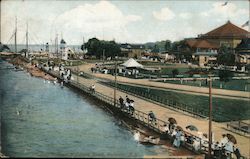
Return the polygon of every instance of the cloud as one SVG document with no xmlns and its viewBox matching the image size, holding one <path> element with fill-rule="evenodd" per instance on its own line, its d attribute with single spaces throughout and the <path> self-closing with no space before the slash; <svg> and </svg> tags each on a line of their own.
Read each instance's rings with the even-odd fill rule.
<svg viewBox="0 0 250 159">
<path fill-rule="evenodd" d="M 181 13 L 180 12 L 179 17 L 185 19 L 190 19 L 192 16 L 192 14 L 187 12 L 183 12 L 185 13 Z"/>
<path fill-rule="evenodd" d="M 163 21 L 167 21 L 173 19 L 175 17 L 175 13 L 168 8 L 166 7 L 167 8 L 163 8 L 159 11 L 153 11 L 153 16 L 158 20 Z"/>
<path fill-rule="evenodd" d="M 230 18 L 230 19 L 239 17 L 245 15 L 249 14 L 248 10 L 247 9 L 243 9 L 239 8 L 233 3 L 230 2 L 226 4 L 228 5 L 223 6 L 222 4 L 224 4 L 221 2 L 216 2 L 212 4 L 212 8 L 208 10 L 203 12 L 200 14 L 201 16 L 210 17 L 216 17 L 217 20 L 220 21 L 220 19 Z"/>
<path fill-rule="evenodd" d="M 101 1 L 99 2 L 95 4 L 87 4 L 79 6 L 68 11 L 60 15 L 57 19 L 55 23 L 56 25 L 56 29 L 59 30 L 65 31 L 66 30 L 71 30 L 75 32 L 79 32 L 86 35 L 87 34 L 94 33 L 99 35 L 97 36 L 100 36 L 104 30 L 112 30 L 113 34 L 119 32 L 120 34 L 121 30 L 126 31 L 126 27 L 129 23 L 139 21 L 143 19 L 140 16 L 136 15 L 125 15 L 114 5 L 111 2 L 107 1 Z M 109 38 L 114 39 L 114 34 L 113 38 L 109 37 Z"/>
</svg>

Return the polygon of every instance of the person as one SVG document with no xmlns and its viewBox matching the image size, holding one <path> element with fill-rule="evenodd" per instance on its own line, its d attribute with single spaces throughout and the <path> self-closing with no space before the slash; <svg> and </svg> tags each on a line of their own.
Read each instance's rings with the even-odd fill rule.
<svg viewBox="0 0 250 159">
<path fill-rule="evenodd" d="M 129 103 L 130 103 L 130 100 L 126 94 L 126 102 Z"/>
<path fill-rule="evenodd" d="M 125 108 L 128 112 L 129 110 L 129 102 L 126 101 L 125 104 Z"/>
<path fill-rule="evenodd" d="M 228 139 L 225 133 L 224 135 L 223 133 L 222 138 L 220 141 L 219 145 L 220 147 L 224 147 L 228 141 Z"/>
<path fill-rule="evenodd" d="M 148 115 L 149 119 L 149 122 L 153 123 L 154 122 L 156 122 L 156 118 L 153 112 L 151 110 Z M 155 123 L 155 124 L 156 124 L 157 123 Z"/>
<path fill-rule="evenodd" d="M 165 123 L 163 126 L 163 132 L 166 134 L 170 133 L 169 132 L 169 128 Z"/>
<path fill-rule="evenodd" d="M 201 139 L 199 138 L 194 138 L 193 143 L 193 147 L 195 151 L 197 151 L 201 149 L 201 145 L 200 142 L 201 144 Z"/>
<path fill-rule="evenodd" d="M 95 93 L 95 85 L 93 83 L 90 89 L 92 93 Z"/>
<path fill-rule="evenodd" d="M 129 111 L 131 114 L 132 116 L 135 110 L 134 107 L 134 101 L 130 100 L 129 105 Z"/>
<path fill-rule="evenodd" d="M 122 109 L 124 108 L 124 99 L 120 96 L 119 101 L 121 110 Z"/>
<path fill-rule="evenodd" d="M 177 129 L 176 132 L 175 138 L 173 144 L 175 147 L 179 148 L 181 143 L 181 135 L 182 135 L 181 131 Z"/>
<path fill-rule="evenodd" d="M 232 154 L 234 151 L 233 147 L 233 143 L 230 141 L 228 141 L 225 145 L 225 147 L 224 148 L 226 153 L 229 158 L 230 158 Z"/>
<path fill-rule="evenodd" d="M 134 139 L 138 142 L 140 141 L 140 132 L 138 131 L 136 131 L 134 135 Z"/>
<path fill-rule="evenodd" d="M 239 148 L 235 148 L 234 146 L 234 154 L 236 155 L 237 159 L 241 159 L 242 156 L 241 156 Z"/>
<path fill-rule="evenodd" d="M 221 150 L 220 145 L 219 147 L 219 142 L 218 141 L 212 145 L 213 153 L 214 151 L 214 156 L 217 158 L 221 158 L 222 151 Z"/>
</svg>

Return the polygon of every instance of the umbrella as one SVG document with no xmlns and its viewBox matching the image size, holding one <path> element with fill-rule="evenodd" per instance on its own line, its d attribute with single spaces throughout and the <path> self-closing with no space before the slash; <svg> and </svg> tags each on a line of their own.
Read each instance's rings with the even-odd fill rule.
<svg viewBox="0 0 250 159">
<path fill-rule="evenodd" d="M 175 128 L 181 131 L 184 130 L 179 126 L 178 126 Z"/>
<path fill-rule="evenodd" d="M 226 135 L 229 141 L 230 140 L 233 144 L 237 144 L 237 140 L 236 139 L 233 135 L 229 134 L 226 134 Z"/>
<path fill-rule="evenodd" d="M 173 118 L 171 117 L 167 120 L 172 124 L 177 124 L 177 121 Z"/>
<path fill-rule="evenodd" d="M 186 126 L 186 129 L 188 129 L 192 131 L 198 131 L 197 127 L 193 125 L 190 125 Z"/>
</svg>

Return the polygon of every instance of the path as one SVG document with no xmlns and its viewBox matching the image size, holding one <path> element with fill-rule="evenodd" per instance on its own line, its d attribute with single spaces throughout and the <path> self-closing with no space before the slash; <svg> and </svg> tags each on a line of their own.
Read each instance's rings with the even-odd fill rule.
<svg viewBox="0 0 250 159">
<path fill-rule="evenodd" d="M 146 113 L 147 113 L 151 110 L 155 113 L 158 118 L 162 120 L 167 121 L 169 117 L 174 117 L 182 128 L 184 128 L 188 125 L 192 124 L 197 126 L 199 130 L 200 131 L 204 133 L 208 133 L 208 120 L 201 118 L 195 118 L 191 116 L 165 108 L 159 105 L 149 102 L 137 97 L 129 95 L 129 98 L 133 99 L 135 102 L 135 108 Z M 246 156 L 250 156 L 249 145 L 250 147 L 250 138 L 248 137 L 242 136 L 232 132 L 226 130 L 226 124 L 222 123 L 213 122 L 213 131 L 215 134 L 215 140 L 218 141 L 221 139 L 222 134 L 226 133 L 230 133 L 236 137 L 238 144 L 236 145 L 240 148 L 242 155 Z M 97 80 L 79 77 L 78 79 L 80 83 L 81 83 L 87 86 L 91 86 L 93 84 L 97 85 L 96 86 L 96 90 L 99 92 L 111 97 L 114 97 L 114 89 L 111 88 L 103 85 L 97 82 Z M 117 91 L 117 98 L 119 98 L 119 96 L 125 97 L 127 95 L 126 94 L 118 90 Z M 76 79 L 77 81 L 77 76 L 73 75 L 75 81 Z"/>
<path fill-rule="evenodd" d="M 172 90 L 178 92 L 191 94 L 208 96 L 208 88 L 204 87 L 199 87 L 184 85 L 165 83 L 150 81 L 147 79 L 132 79 L 124 77 L 118 76 L 117 81 L 118 82 L 120 82 L 128 84 L 134 84 L 139 85 L 145 87 L 151 87 L 159 89 Z M 245 100 L 249 101 L 250 96 L 250 92 L 238 91 L 232 90 L 218 89 L 212 88 L 213 97 L 217 97 L 233 99 Z M 114 80 L 114 76 L 108 74 L 94 73 L 92 74 L 90 68 L 95 66 L 95 64 L 86 64 L 79 66 L 79 71 L 82 71 L 86 73 L 89 73 L 97 77 L 112 80 Z M 71 67 L 76 70 L 77 70 L 77 67 Z"/>
</svg>

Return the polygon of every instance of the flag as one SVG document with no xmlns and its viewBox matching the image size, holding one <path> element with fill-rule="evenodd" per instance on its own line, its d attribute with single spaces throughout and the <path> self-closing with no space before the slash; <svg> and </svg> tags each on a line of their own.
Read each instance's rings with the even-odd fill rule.
<svg viewBox="0 0 250 159">
<path fill-rule="evenodd" d="M 226 6 L 228 2 L 224 2 L 226 3 L 222 4 L 222 6 Z"/>
<path fill-rule="evenodd" d="M 244 27 L 249 25 L 249 21 L 248 21 L 244 23 L 241 27 Z"/>
</svg>

